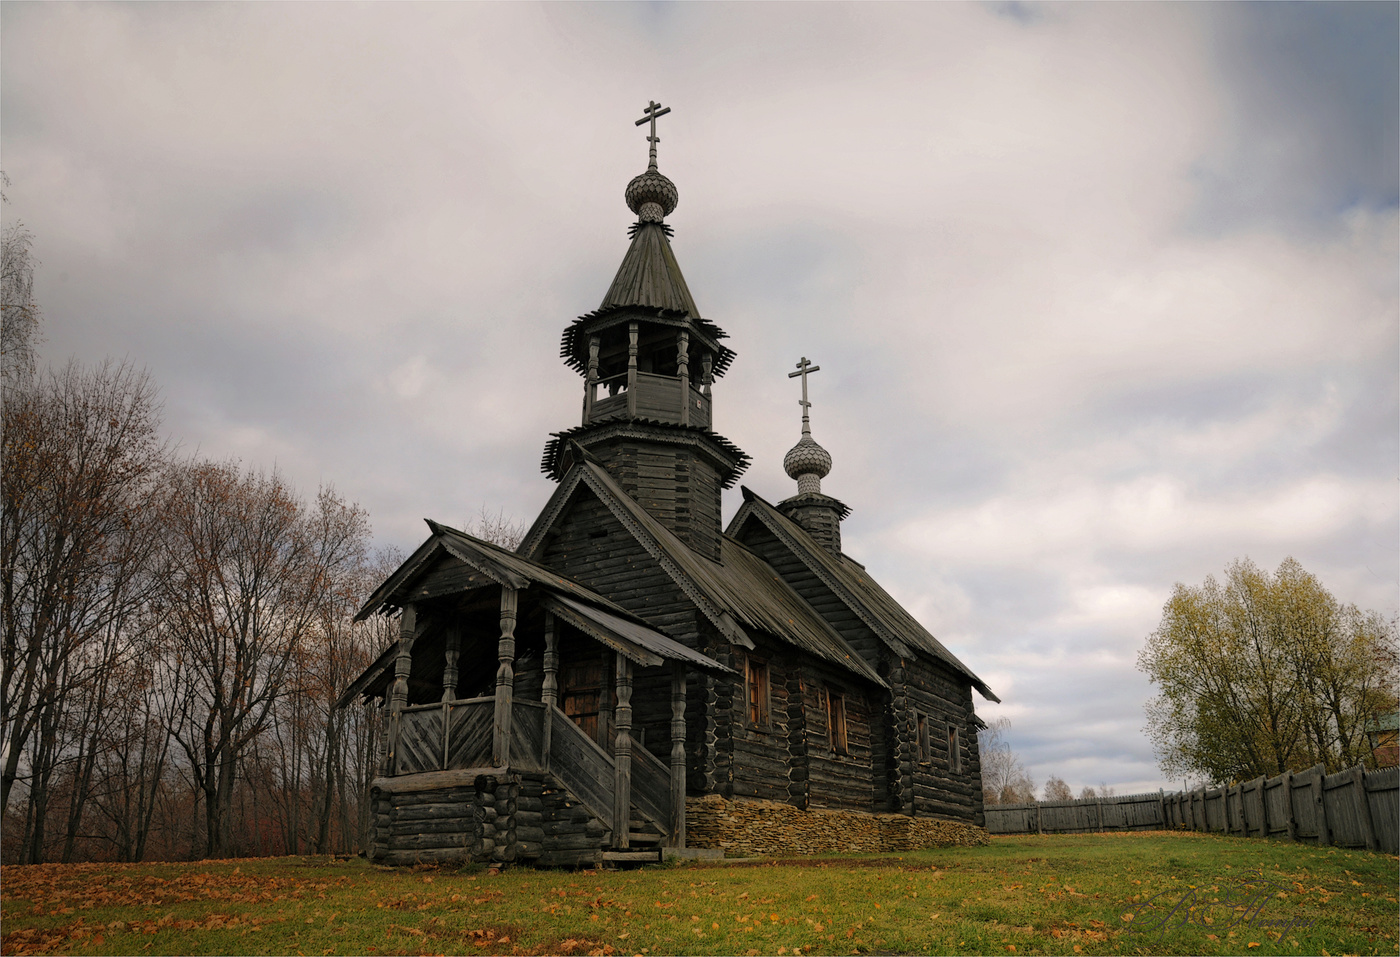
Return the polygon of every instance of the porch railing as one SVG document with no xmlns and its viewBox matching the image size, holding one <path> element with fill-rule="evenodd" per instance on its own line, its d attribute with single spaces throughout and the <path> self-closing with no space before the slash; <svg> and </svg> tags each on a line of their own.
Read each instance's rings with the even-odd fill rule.
<svg viewBox="0 0 1400 957">
<path fill-rule="evenodd" d="M 548 770 L 601 821 L 613 821 L 615 763 L 612 756 L 576 725 L 561 709 L 534 701 L 512 701 L 510 766 L 527 770 Z M 399 713 L 398 741 L 391 774 L 402 775 L 432 771 L 492 767 L 492 739 L 495 698 L 484 697 L 407 707 Z M 668 836 L 672 827 L 671 770 L 643 747 L 632 750 L 632 806 Z M 551 723 L 547 759 L 545 755 L 545 719 Z"/>
</svg>

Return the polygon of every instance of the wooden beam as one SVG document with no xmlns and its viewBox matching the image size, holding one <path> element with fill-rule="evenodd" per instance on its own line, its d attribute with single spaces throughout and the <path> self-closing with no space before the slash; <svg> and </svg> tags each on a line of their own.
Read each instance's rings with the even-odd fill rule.
<svg viewBox="0 0 1400 957">
<path fill-rule="evenodd" d="M 690 425 L 690 411 L 691 399 L 690 395 L 689 350 L 689 333 L 683 329 L 678 335 L 678 371 L 681 382 L 681 412 L 680 425 L 685 426 Z"/>
<path fill-rule="evenodd" d="M 1317 825 L 1317 842 L 1319 846 L 1329 846 L 1331 842 L 1331 832 L 1327 822 L 1325 795 L 1325 765 L 1320 763 L 1313 768 L 1315 775 L 1312 788 L 1312 793 L 1315 810 L 1315 818 Z"/>
<path fill-rule="evenodd" d="M 395 676 L 390 699 L 390 731 L 384 771 L 388 774 L 395 773 L 402 709 L 407 705 L 408 678 L 412 668 L 412 648 L 417 636 L 417 617 L 415 604 L 408 604 L 403 607 L 400 619 L 400 633 L 395 668 Z"/>
<path fill-rule="evenodd" d="M 500 637 L 498 643 L 498 667 L 495 697 L 493 736 L 493 762 L 500 767 L 508 767 L 513 696 L 515 645 L 514 629 L 516 624 L 518 593 L 514 588 L 502 585 L 500 604 Z"/>
<path fill-rule="evenodd" d="M 583 416 L 583 423 L 586 425 L 591 423 L 597 385 L 598 373 L 600 338 L 595 334 L 589 337 L 589 358 L 586 379 Z"/>
<path fill-rule="evenodd" d="M 546 610 L 544 616 L 545 649 L 543 659 L 544 676 L 542 686 L 541 699 L 545 706 L 543 721 L 540 764 L 542 769 L 549 770 L 549 758 L 552 742 L 552 712 L 557 707 L 558 697 L 558 679 L 559 661 L 557 623 L 553 612 Z"/>
<path fill-rule="evenodd" d="M 1357 764 L 1351 770 L 1353 790 L 1357 803 L 1358 820 L 1367 850 L 1376 851 L 1379 847 L 1371 809 L 1365 786 L 1364 770 L 1362 765 Z"/>
<path fill-rule="evenodd" d="M 670 757 L 672 809 L 671 846 L 679 848 L 685 848 L 686 808 L 686 758 L 685 749 L 686 727 L 685 711 L 686 707 L 686 677 L 684 665 L 680 662 L 672 662 L 671 689 L 671 753 Z"/>
<path fill-rule="evenodd" d="M 616 702 L 614 710 L 614 742 L 613 753 L 615 769 L 614 788 L 614 845 L 625 850 L 629 845 L 631 798 L 631 788 L 632 662 L 620 653 L 615 653 L 615 686 Z"/>
<path fill-rule="evenodd" d="M 630 417 L 635 417 L 636 413 L 637 394 L 636 390 L 638 367 L 638 345 L 639 325 L 635 320 L 628 324 L 629 339 L 628 352 L 627 387 L 627 412 Z"/>
</svg>

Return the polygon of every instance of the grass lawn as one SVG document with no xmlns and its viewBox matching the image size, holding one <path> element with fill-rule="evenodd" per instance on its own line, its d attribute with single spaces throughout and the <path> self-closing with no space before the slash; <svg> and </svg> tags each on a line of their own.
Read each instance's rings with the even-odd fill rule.
<svg viewBox="0 0 1400 957">
<path fill-rule="evenodd" d="M 792 858 L 743 863 L 664 866 L 626 872 L 374 868 L 357 859 L 291 858 L 173 864 L 4 867 L 0 889 L 0 949 L 4 954 L 47 953 L 98 954 L 767 954 L 944 953 L 1397 954 L 1397 858 L 1385 855 L 1214 835 L 1153 832 L 1121 835 L 999 837 L 988 847 L 835 858 Z"/>
</svg>

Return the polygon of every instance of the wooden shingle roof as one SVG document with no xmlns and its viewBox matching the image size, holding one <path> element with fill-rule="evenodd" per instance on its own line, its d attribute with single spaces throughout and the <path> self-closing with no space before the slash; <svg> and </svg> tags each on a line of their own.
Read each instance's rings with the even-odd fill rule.
<svg viewBox="0 0 1400 957">
<path fill-rule="evenodd" d="M 980 678 L 944 646 L 873 579 L 863 567 L 843 555 L 834 555 L 813 539 L 806 531 L 751 490 L 742 487 L 745 503 L 729 525 L 730 532 L 737 532 L 747 520 L 759 520 L 781 541 L 895 653 L 909 658 L 919 653 L 944 663 L 967 678 L 983 697 L 991 701 L 1001 701 Z"/>
<path fill-rule="evenodd" d="M 588 487 L 659 564 L 729 642 L 748 648 L 756 647 L 747 629 L 765 633 L 854 673 L 878 685 L 888 686 L 878 673 L 767 564 L 735 539 L 722 539 L 720 562 L 715 562 L 693 551 L 619 486 L 608 471 L 585 453 L 569 472 L 521 546 L 526 555 L 542 546 L 545 533 L 581 483 Z"/>
</svg>

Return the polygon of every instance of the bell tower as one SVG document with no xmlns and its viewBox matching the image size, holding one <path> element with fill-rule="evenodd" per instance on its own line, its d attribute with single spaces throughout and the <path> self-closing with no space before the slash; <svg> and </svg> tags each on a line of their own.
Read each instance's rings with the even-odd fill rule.
<svg viewBox="0 0 1400 957">
<path fill-rule="evenodd" d="M 678 206 L 678 188 L 658 170 L 656 120 L 671 110 L 652 101 L 635 125 L 649 124 L 649 167 L 626 185 L 625 201 L 638 220 L 629 228 L 630 245 L 600 307 L 569 324 L 562 337 L 561 358 L 583 378 L 582 424 L 553 436 L 545 448 L 542 470 L 557 481 L 569 470 L 574 443 L 605 465 L 625 490 L 696 552 L 718 562 L 721 536 L 720 492 L 735 483 L 749 463 L 749 457 L 713 429 L 713 383 L 726 372 L 735 354 L 721 343 L 727 333 L 699 314 L 670 244 L 672 229 L 664 220 Z"/>
</svg>

